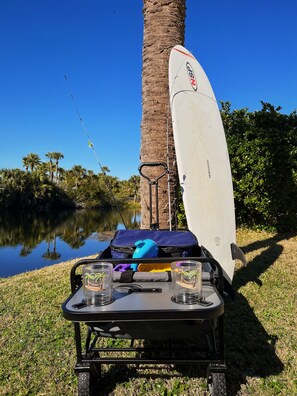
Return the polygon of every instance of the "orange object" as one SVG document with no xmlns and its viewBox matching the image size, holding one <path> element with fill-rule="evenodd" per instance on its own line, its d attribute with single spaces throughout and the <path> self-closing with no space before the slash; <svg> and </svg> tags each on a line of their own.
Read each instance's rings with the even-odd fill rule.
<svg viewBox="0 0 297 396">
<path fill-rule="evenodd" d="M 140 272 L 161 272 L 170 271 L 171 269 L 170 263 L 156 263 L 150 264 L 144 263 L 140 263 L 137 270 Z"/>
</svg>

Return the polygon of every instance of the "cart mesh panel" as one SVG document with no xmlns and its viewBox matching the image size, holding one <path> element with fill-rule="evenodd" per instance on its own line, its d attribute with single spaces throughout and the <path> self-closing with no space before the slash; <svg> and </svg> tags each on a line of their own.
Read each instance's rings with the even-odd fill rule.
<svg viewBox="0 0 297 396">
<path fill-rule="evenodd" d="M 217 321 L 215 318 L 210 320 L 197 320 L 175 321 L 165 321 L 163 324 L 160 320 L 157 323 L 153 321 L 127 322 L 113 322 L 105 323 L 107 322 L 87 323 L 87 324 L 94 333 L 102 337 L 132 339 L 182 339 L 207 334 L 216 327 Z"/>
</svg>

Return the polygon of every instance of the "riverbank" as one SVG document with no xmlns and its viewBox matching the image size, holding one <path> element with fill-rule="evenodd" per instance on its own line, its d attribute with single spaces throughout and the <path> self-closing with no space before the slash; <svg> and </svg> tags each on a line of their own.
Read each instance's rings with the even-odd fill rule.
<svg viewBox="0 0 297 396">
<path fill-rule="evenodd" d="M 238 230 L 238 242 L 245 252 L 250 265 L 246 269 L 238 266 L 234 279 L 236 301 L 226 300 L 226 359 L 228 367 L 228 385 L 231 396 L 240 395 L 293 395 L 297 393 L 296 321 L 297 245 L 297 236 L 276 234 L 245 230 Z M 77 381 L 73 370 L 75 363 L 75 351 L 73 325 L 62 317 L 61 305 L 70 293 L 69 272 L 75 260 L 66 262 L 8 278 L 0 278 L 0 395 L 75 395 L 77 391 Z M 188 369 L 179 372 L 173 367 L 166 367 L 161 370 L 148 369 L 139 371 L 120 367 L 109 370 L 104 366 L 102 385 L 106 391 L 99 394 L 116 396 L 125 395 L 206 395 L 206 382 L 203 370 Z M 111 342 L 107 339 L 103 342 Z"/>
</svg>

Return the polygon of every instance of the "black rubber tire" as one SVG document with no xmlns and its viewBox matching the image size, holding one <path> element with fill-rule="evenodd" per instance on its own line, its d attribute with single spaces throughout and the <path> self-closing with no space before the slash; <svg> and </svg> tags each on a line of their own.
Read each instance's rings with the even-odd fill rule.
<svg viewBox="0 0 297 396">
<path fill-rule="evenodd" d="M 91 392 L 92 390 L 91 394 L 97 395 L 99 391 L 101 374 L 101 365 L 93 365 L 91 368 Z"/>
<path fill-rule="evenodd" d="M 78 396 L 91 396 L 91 373 L 89 372 L 82 372 L 78 373 Z"/>
<path fill-rule="evenodd" d="M 209 388 L 211 396 L 227 396 L 227 392 L 226 381 L 225 373 L 221 372 L 211 372 L 210 374 L 211 380 L 210 378 Z"/>
</svg>

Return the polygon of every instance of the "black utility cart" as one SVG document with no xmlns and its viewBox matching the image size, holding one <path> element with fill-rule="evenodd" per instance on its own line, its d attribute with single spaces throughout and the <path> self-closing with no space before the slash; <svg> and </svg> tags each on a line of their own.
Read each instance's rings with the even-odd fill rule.
<svg viewBox="0 0 297 396">
<path fill-rule="evenodd" d="M 210 394 L 220 396 L 226 395 L 226 369 L 224 357 L 224 304 L 223 300 L 224 286 L 223 274 L 220 264 L 208 256 L 208 252 L 199 246 L 195 236 L 188 231 L 153 230 L 118 230 L 108 248 L 96 259 L 78 261 L 71 270 L 71 295 L 62 306 L 64 318 L 73 322 L 74 326 L 77 359 L 75 371 L 78 376 L 78 396 L 95 395 L 100 386 L 101 365 L 127 364 L 142 365 L 174 364 L 179 365 L 204 365 Z M 131 270 L 113 273 L 113 300 L 110 304 L 102 306 L 87 306 L 84 302 L 81 271 L 83 265 L 104 261 L 112 263 L 114 267 L 119 264 L 147 264 L 152 266 L 187 259 L 203 262 L 202 281 L 202 299 L 197 303 L 189 305 L 175 303 L 172 298 L 171 272 L 135 272 Z M 158 244 L 159 250 L 158 258 L 132 258 L 136 240 L 153 239 Z M 102 347 L 101 339 L 106 337 L 117 339 L 129 339 L 124 347 Z M 178 339 L 187 340 L 193 339 L 206 341 L 186 348 L 186 343 L 178 343 Z M 157 354 L 152 340 L 158 340 Z M 142 344 L 137 340 L 149 340 Z M 86 339 L 82 339 L 82 334 L 86 334 Z M 160 347 L 164 339 L 164 348 Z"/>
<path fill-rule="evenodd" d="M 226 395 L 224 351 L 224 333 L 223 324 L 224 304 L 222 298 L 222 290 L 219 279 L 211 273 L 203 273 L 202 304 L 185 305 L 177 304 L 171 300 L 172 292 L 170 278 L 166 273 L 155 274 L 145 273 L 134 274 L 135 281 L 127 283 L 119 281 L 114 283 L 114 302 L 108 305 L 99 307 L 85 306 L 78 307 L 83 299 L 81 284 L 76 271 L 80 266 L 98 261 L 99 260 L 81 260 L 72 268 L 71 277 L 72 294 L 63 305 L 63 314 L 66 319 L 71 320 L 74 324 L 77 359 L 75 370 L 78 376 L 78 396 L 92 395 L 91 390 L 100 381 L 101 364 L 176 364 L 183 365 L 206 364 L 209 389 L 212 395 Z M 180 338 L 195 337 L 207 337 L 208 350 L 199 350 L 201 358 L 172 358 L 167 346 L 161 358 L 149 358 L 149 352 L 153 352 L 153 348 L 146 348 L 134 347 L 134 340 L 139 339 L 174 340 Z M 130 348 L 97 348 L 96 343 L 100 337 L 125 338 L 131 338 Z M 161 293 L 146 293 L 130 292 L 134 286 L 146 288 L 155 288 L 162 289 Z M 82 347 L 81 326 L 88 326 L 84 351 Z M 118 357 L 118 352 L 135 352 L 135 357 Z M 132 262 L 132 260 L 109 260 L 114 264 Z M 213 261 L 203 257 L 198 260 L 216 265 Z M 140 357 L 143 351 L 145 357 Z M 140 261 L 134 259 L 133 263 Z M 148 259 L 142 261 L 148 263 Z"/>
</svg>

